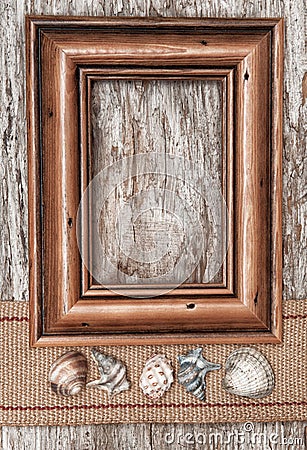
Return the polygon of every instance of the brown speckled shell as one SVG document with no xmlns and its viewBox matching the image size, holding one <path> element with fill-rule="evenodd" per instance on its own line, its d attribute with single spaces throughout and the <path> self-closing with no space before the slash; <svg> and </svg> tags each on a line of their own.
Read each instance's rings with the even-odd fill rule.
<svg viewBox="0 0 307 450">
<path fill-rule="evenodd" d="M 84 355 L 78 352 L 71 351 L 64 354 L 54 362 L 50 369 L 49 376 L 52 391 L 59 395 L 66 396 L 70 396 L 78 394 L 85 386 L 88 369 L 87 361 Z"/>
<path fill-rule="evenodd" d="M 148 396 L 152 400 L 158 400 L 170 387 L 173 382 L 173 370 L 168 359 L 163 355 L 159 354 L 155 355 L 148 360 L 145 365 L 140 379 L 140 386 L 144 394 Z"/>
</svg>

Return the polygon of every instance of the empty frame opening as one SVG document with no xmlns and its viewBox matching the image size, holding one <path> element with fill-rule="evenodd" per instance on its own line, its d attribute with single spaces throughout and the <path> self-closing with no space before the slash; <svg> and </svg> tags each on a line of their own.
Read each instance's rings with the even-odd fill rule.
<svg viewBox="0 0 307 450">
<path fill-rule="evenodd" d="M 222 81 L 206 79 L 123 79 L 117 80 L 95 79 L 88 83 L 88 164 L 87 177 L 89 184 L 82 199 L 83 207 L 83 224 L 89 218 L 86 236 L 80 236 L 80 251 L 89 273 L 87 280 L 91 289 L 109 288 L 123 295 L 134 296 L 136 292 L 127 290 L 128 286 L 148 286 L 147 296 L 160 295 L 181 286 L 224 285 L 226 276 L 226 265 L 228 213 L 225 197 L 226 142 L 225 137 L 225 85 Z M 150 287 L 159 287 L 159 291 L 150 291 Z"/>
</svg>

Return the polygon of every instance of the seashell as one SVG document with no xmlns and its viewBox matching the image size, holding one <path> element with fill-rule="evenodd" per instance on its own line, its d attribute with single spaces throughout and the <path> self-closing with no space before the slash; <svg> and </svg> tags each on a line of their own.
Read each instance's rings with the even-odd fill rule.
<svg viewBox="0 0 307 450">
<path fill-rule="evenodd" d="M 71 351 L 64 354 L 56 360 L 50 368 L 49 379 L 52 391 L 59 395 L 70 396 L 78 394 L 85 385 L 88 370 L 87 361 L 84 355 L 78 352 Z"/>
<path fill-rule="evenodd" d="M 170 387 L 174 380 L 173 377 L 173 369 L 171 366 L 171 362 L 167 359 L 165 355 L 157 354 L 148 359 L 145 364 L 142 374 L 140 378 L 140 386 L 144 394 L 154 401 L 158 400 Z"/>
<path fill-rule="evenodd" d="M 222 382 L 223 388 L 229 393 L 240 396 L 254 398 L 261 398 L 270 395 L 274 387 L 274 374 L 271 366 L 263 354 L 253 348 L 245 347 L 237 350 L 230 354 L 226 361 L 225 370 L 225 376 Z"/>
<path fill-rule="evenodd" d="M 180 355 L 178 358 L 180 366 L 178 374 L 178 379 L 179 383 L 183 385 L 186 389 L 189 392 L 201 400 L 205 400 L 205 394 L 206 384 L 205 379 L 207 372 L 220 369 L 222 367 L 218 364 L 212 363 L 206 360 L 202 355 L 202 347 L 190 351 L 187 355 Z"/>
<path fill-rule="evenodd" d="M 87 383 L 87 387 L 95 387 L 101 390 L 106 390 L 110 396 L 117 394 L 130 388 L 130 384 L 126 377 L 126 368 L 124 364 L 120 361 L 111 356 L 106 355 L 101 353 L 94 349 L 92 349 L 92 356 L 98 367 L 100 374 L 100 379 Z"/>
</svg>

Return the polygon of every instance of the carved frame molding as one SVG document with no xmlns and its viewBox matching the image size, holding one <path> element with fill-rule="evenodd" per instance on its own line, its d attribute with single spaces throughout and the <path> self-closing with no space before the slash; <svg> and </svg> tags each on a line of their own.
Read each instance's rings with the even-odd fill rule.
<svg viewBox="0 0 307 450">
<path fill-rule="evenodd" d="M 140 344 L 281 342 L 282 254 L 282 228 L 281 224 L 283 31 L 283 19 L 197 19 L 101 18 L 28 16 L 26 20 L 27 32 L 27 99 L 29 178 L 29 210 L 31 346 L 69 345 L 117 345 Z M 225 183 L 225 197 L 229 213 L 230 242 L 223 285 L 182 286 L 161 297 L 150 299 L 134 298 L 128 299 L 100 287 L 92 287 L 82 264 L 76 240 L 76 215 L 81 196 L 87 184 L 86 170 L 88 145 L 88 106 L 91 81 L 100 77 L 112 79 L 170 78 L 175 79 L 217 79 L 222 82 L 226 105 L 223 126 L 226 152 Z"/>
</svg>

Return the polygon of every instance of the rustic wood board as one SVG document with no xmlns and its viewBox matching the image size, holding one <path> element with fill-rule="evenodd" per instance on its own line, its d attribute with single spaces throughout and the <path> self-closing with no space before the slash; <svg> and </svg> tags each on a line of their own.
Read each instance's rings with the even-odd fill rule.
<svg viewBox="0 0 307 450">
<path fill-rule="evenodd" d="M 165 425 L 149 424 L 111 425 L 68 427 L 29 427 L 25 428 L 19 427 L 3 427 L 2 448 L 6 450 L 20 449 L 35 450 L 95 450 L 99 449 L 116 450 L 200 450 L 206 448 L 207 450 L 226 449 L 252 448 L 256 450 L 262 450 L 266 448 L 281 450 L 291 448 L 303 450 L 307 449 L 304 433 L 307 422 L 278 423 L 214 424 L 205 424 L 191 425 L 187 424 Z"/>
<path fill-rule="evenodd" d="M 307 113 L 307 103 L 302 96 L 302 84 L 307 67 L 304 38 L 305 34 L 304 16 L 305 0 L 274 0 L 267 2 L 260 0 L 231 0 L 227 2 L 219 0 L 166 0 L 132 0 L 128 2 L 117 0 L 94 2 L 90 0 L 79 0 L 75 2 L 32 0 L 11 1 L 0 3 L 1 71 L 0 85 L 1 99 L 0 147 L 0 212 L 1 245 L 0 260 L 2 270 L 0 276 L 1 300 L 23 300 L 28 298 L 27 219 L 25 95 L 24 13 L 39 14 L 110 15 L 229 17 L 285 17 L 286 25 L 284 110 L 284 229 L 284 299 L 307 297 L 307 242 L 306 219 L 307 204 L 306 189 L 306 175 L 307 165 L 305 124 Z M 96 435 L 96 442 L 103 442 L 106 435 L 110 442 L 125 438 L 125 447 L 110 443 L 109 448 L 141 448 L 164 448 L 160 436 L 164 429 L 153 425 L 117 426 L 102 425 L 93 427 L 36 428 L 2 428 L 2 449 L 42 448 L 75 449 L 94 448 L 92 435 Z M 285 426 L 285 434 L 300 437 L 306 424 L 293 422 L 292 424 L 275 424 L 281 430 Z M 214 425 L 222 433 L 226 430 L 231 431 L 235 425 Z M 274 424 L 260 424 L 261 432 L 267 432 Z M 191 433 L 200 427 L 190 426 Z M 181 430 L 180 426 L 176 424 L 175 429 Z"/>
<path fill-rule="evenodd" d="M 0 226 L 2 233 L 0 260 L 2 270 L 0 276 L 0 291 L 2 300 L 23 300 L 28 298 L 27 215 L 26 162 L 25 89 L 24 14 L 119 15 L 164 16 L 235 17 L 270 17 L 285 16 L 286 25 L 284 112 L 284 221 L 284 299 L 307 297 L 307 256 L 306 247 L 307 243 L 306 220 L 307 203 L 306 190 L 307 167 L 306 160 L 306 131 L 303 126 L 306 122 L 307 106 L 302 94 L 302 84 L 307 65 L 304 43 L 304 1 L 300 0 L 296 2 L 276 0 L 264 4 L 261 0 L 249 2 L 245 0 L 233 1 L 227 3 L 214 0 L 185 2 L 181 0 L 169 0 L 166 4 L 158 0 L 145 2 L 137 0 L 126 2 L 119 1 L 101 2 L 94 4 L 88 0 L 82 0 L 72 3 L 55 0 L 46 3 L 42 1 L 33 2 L 29 0 L 18 2 L 13 0 L 8 4 L 3 2 L 0 6 L 1 20 L 0 36 L 2 44 L 1 48 L 2 76 L 0 81 L 1 93 L 1 114 L 2 120 L 0 125 L 1 177 L 0 197 L 1 207 Z"/>
</svg>

